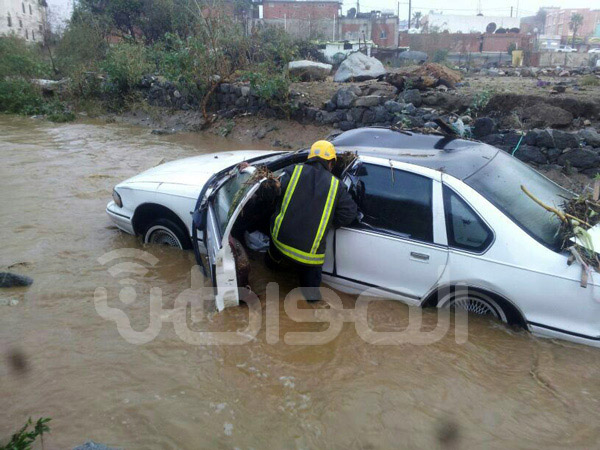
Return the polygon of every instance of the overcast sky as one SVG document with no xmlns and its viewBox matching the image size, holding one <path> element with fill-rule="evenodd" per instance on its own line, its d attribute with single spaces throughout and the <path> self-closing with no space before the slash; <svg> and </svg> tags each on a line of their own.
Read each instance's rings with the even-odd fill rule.
<svg viewBox="0 0 600 450">
<path fill-rule="evenodd" d="M 425 14 L 432 10 L 446 14 L 458 14 L 462 15 L 475 14 L 480 2 L 483 15 L 497 15 L 508 16 L 512 5 L 515 15 L 518 6 L 519 12 L 519 17 L 533 15 L 543 6 L 552 6 L 564 8 L 600 8 L 600 0 L 476 0 L 412 0 L 412 11 L 420 11 Z M 399 2 L 391 0 L 360 0 L 360 10 L 364 12 L 374 10 L 392 9 L 396 12 Z M 400 0 L 400 20 L 408 17 L 408 0 Z M 343 11 L 356 6 L 356 0 L 343 0 Z"/>
</svg>

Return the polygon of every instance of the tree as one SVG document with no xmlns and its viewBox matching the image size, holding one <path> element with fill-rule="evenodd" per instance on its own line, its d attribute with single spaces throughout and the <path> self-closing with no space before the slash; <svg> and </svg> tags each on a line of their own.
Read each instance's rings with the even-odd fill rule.
<svg viewBox="0 0 600 450">
<path fill-rule="evenodd" d="M 413 14 L 413 19 L 415 24 L 415 28 L 420 28 L 420 22 L 422 15 L 422 13 L 418 11 Z"/>
<path fill-rule="evenodd" d="M 574 31 L 573 32 L 572 44 L 574 47 L 575 43 L 576 34 L 579 28 L 582 24 L 584 19 L 583 15 L 578 13 L 574 13 L 571 17 L 571 20 L 569 24 L 570 28 Z"/>
</svg>

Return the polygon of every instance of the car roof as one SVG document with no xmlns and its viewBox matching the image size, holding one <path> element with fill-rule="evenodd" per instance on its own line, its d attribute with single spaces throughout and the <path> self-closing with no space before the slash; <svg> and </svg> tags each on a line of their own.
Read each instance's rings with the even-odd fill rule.
<svg viewBox="0 0 600 450">
<path fill-rule="evenodd" d="M 492 160 L 500 150 L 487 144 L 443 135 L 428 135 L 409 132 L 380 127 L 370 127 L 352 130 L 339 134 L 331 141 L 338 151 L 352 151 L 362 155 L 376 157 L 418 165 L 443 172 L 462 180 L 476 172 Z"/>
</svg>

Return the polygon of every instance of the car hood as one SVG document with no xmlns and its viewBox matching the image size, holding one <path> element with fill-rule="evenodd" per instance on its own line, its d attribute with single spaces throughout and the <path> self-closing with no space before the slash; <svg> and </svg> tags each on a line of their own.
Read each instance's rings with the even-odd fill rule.
<svg viewBox="0 0 600 450">
<path fill-rule="evenodd" d="M 120 183 L 121 186 L 130 184 L 143 183 L 163 183 L 175 185 L 182 185 L 197 188 L 201 188 L 212 175 L 228 167 L 253 158 L 272 153 L 272 151 L 264 150 L 258 150 L 254 151 L 238 151 L 214 153 L 181 159 L 156 166 Z"/>
</svg>

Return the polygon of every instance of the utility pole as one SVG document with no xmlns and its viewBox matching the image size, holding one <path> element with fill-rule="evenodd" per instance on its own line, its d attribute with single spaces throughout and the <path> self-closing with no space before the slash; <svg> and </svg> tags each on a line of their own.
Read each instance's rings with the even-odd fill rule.
<svg viewBox="0 0 600 450">
<path fill-rule="evenodd" d="M 513 8 L 511 5 L 511 10 L 510 15 L 511 19 L 513 16 Z"/>
<path fill-rule="evenodd" d="M 411 27 L 411 23 L 412 7 L 412 0 L 409 0 L 408 5 L 408 27 L 409 31 Z"/>
<path fill-rule="evenodd" d="M 357 0 L 356 4 L 356 8 L 357 14 L 360 12 L 360 7 L 359 0 Z"/>
</svg>

